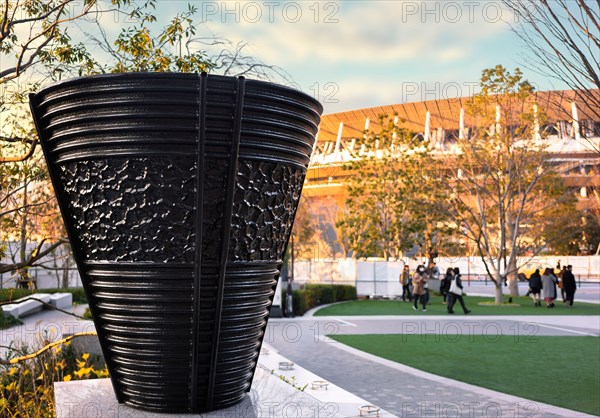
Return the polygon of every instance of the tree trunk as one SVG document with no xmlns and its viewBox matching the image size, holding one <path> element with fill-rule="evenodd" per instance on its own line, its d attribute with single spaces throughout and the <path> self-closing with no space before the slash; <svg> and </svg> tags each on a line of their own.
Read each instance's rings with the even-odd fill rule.
<svg viewBox="0 0 600 418">
<path fill-rule="evenodd" d="M 69 262 L 65 263 L 63 272 L 62 277 L 62 288 L 68 288 L 69 286 Z"/>
<path fill-rule="evenodd" d="M 20 234 L 20 262 L 23 263 L 26 261 L 27 239 L 27 206 L 28 202 L 27 197 L 28 189 L 27 191 L 28 185 L 26 182 L 23 189 L 22 212 Z"/>
<path fill-rule="evenodd" d="M 502 304 L 503 300 L 502 286 L 503 286 L 502 280 L 501 276 L 498 274 L 496 275 L 495 292 L 495 303 L 498 304 Z"/>
<path fill-rule="evenodd" d="M 507 217 L 507 225 L 508 231 L 507 238 L 509 251 L 512 255 L 509 257 L 509 261 L 506 272 L 509 272 L 507 279 L 510 295 L 512 297 L 519 297 L 518 283 L 517 266 L 517 262 L 516 257 L 512 256 L 516 243 L 513 241 L 515 226 L 512 215 L 508 210 Z"/>
<path fill-rule="evenodd" d="M 514 259 L 509 262 L 508 269 L 511 273 L 508 275 L 507 279 L 510 295 L 512 297 L 519 297 L 518 282 L 518 276 L 517 271 L 516 260 Z"/>
</svg>

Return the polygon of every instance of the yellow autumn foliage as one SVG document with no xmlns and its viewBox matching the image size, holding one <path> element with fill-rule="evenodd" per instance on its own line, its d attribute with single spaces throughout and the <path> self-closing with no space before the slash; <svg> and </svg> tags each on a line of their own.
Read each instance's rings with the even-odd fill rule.
<svg viewBox="0 0 600 418">
<path fill-rule="evenodd" d="M 53 417 L 55 413 L 54 394 L 54 382 L 102 378 L 108 377 L 107 367 L 97 368 L 89 353 L 84 354 L 78 359 L 68 345 L 64 344 L 61 349 L 49 350 L 31 359 L 7 366 L 0 366 L 0 417 L 38 418 Z M 22 350 L 12 353 L 14 358 L 28 354 Z"/>
</svg>

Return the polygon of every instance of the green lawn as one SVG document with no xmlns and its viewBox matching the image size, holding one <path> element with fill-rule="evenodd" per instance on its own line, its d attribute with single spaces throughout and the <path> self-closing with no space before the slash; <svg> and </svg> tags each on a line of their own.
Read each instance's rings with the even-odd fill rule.
<svg viewBox="0 0 600 418">
<path fill-rule="evenodd" d="M 600 337 L 557 337 L 537 336 L 533 339 L 515 340 L 513 336 L 496 336 L 492 339 L 488 336 L 472 336 L 456 339 L 430 335 L 336 335 L 331 338 L 363 351 L 438 375 L 513 395 L 595 415 L 600 415 Z"/>
<path fill-rule="evenodd" d="M 430 303 L 427 307 L 427 312 L 413 311 L 412 304 L 394 300 L 361 300 L 344 302 L 320 309 L 314 314 L 315 316 L 374 315 L 447 315 L 446 305 L 442 303 L 442 298 L 438 296 L 433 296 Z M 569 308 L 561 302 L 557 302 L 555 308 L 549 309 L 544 306 L 535 308 L 531 299 L 524 297 L 513 298 L 513 302 L 521 306 L 482 306 L 477 304 L 484 302 L 493 302 L 493 297 L 476 297 L 466 296 L 464 300 L 468 309 L 472 310 L 472 315 L 600 315 L 600 305 L 588 303 L 575 303 L 573 308 Z M 463 315 L 460 304 L 454 306 L 455 315 Z"/>
</svg>

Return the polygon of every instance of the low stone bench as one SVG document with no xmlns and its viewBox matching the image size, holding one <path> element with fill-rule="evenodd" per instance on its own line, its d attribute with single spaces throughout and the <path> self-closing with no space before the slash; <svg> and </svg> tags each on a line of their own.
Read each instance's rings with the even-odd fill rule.
<svg viewBox="0 0 600 418">
<path fill-rule="evenodd" d="M 66 309 L 72 306 L 73 300 L 73 295 L 70 293 L 55 293 L 50 296 L 50 304 L 60 309 Z"/>
<path fill-rule="evenodd" d="M 19 316 L 19 306 L 16 304 L 10 304 L 6 305 L 3 305 L 2 308 L 4 315 L 13 316 L 11 317 L 18 318 Z"/>
<path fill-rule="evenodd" d="M 42 293 L 37 293 L 26 297 L 15 300 L 15 303 L 7 305 L 2 306 L 3 312 L 16 318 L 24 317 L 40 311 L 44 308 L 43 304 L 37 301 L 31 299 L 37 299 L 46 303 L 50 303 L 51 295 Z"/>
</svg>

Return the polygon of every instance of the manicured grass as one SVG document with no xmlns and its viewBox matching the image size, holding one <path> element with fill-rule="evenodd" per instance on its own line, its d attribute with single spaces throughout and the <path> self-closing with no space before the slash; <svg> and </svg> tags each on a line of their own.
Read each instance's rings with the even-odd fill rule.
<svg viewBox="0 0 600 418">
<path fill-rule="evenodd" d="M 442 303 L 442 298 L 438 296 L 432 296 L 426 312 L 414 311 L 411 304 L 396 300 L 363 300 L 343 302 L 319 310 L 313 315 L 318 316 L 393 315 L 447 315 L 446 305 Z M 482 306 L 477 304 L 481 302 L 493 302 L 493 297 L 478 297 L 466 296 L 464 300 L 467 308 L 471 310 L 473 315 L 600 315 L 600 305 L 588 303 L 575 303 L 573 308 L 569 308 L 558 300 L 555 308 L 549 309 L 544 306 L 535 308 L 531 299 L 524 297 L 513 298 L 513 302 L 522 306 L 502 306 L 492 305 Z M 454 308 L 455 315 L 463 315 L 461 306 L 457 303 Z"/>
<path fill-rule="evenodd" d="M 329 337 L 363 351 L 400 363 L 435 374 L 505 393 L 595 415 L 600 415 L 600 337 L 556 337 L 538 336 L 523 338 L 512 336 L 474 336 L 470 335 L 456 336 L 424 334 L 420 335 L 337 335 Z"/>
</svg>

